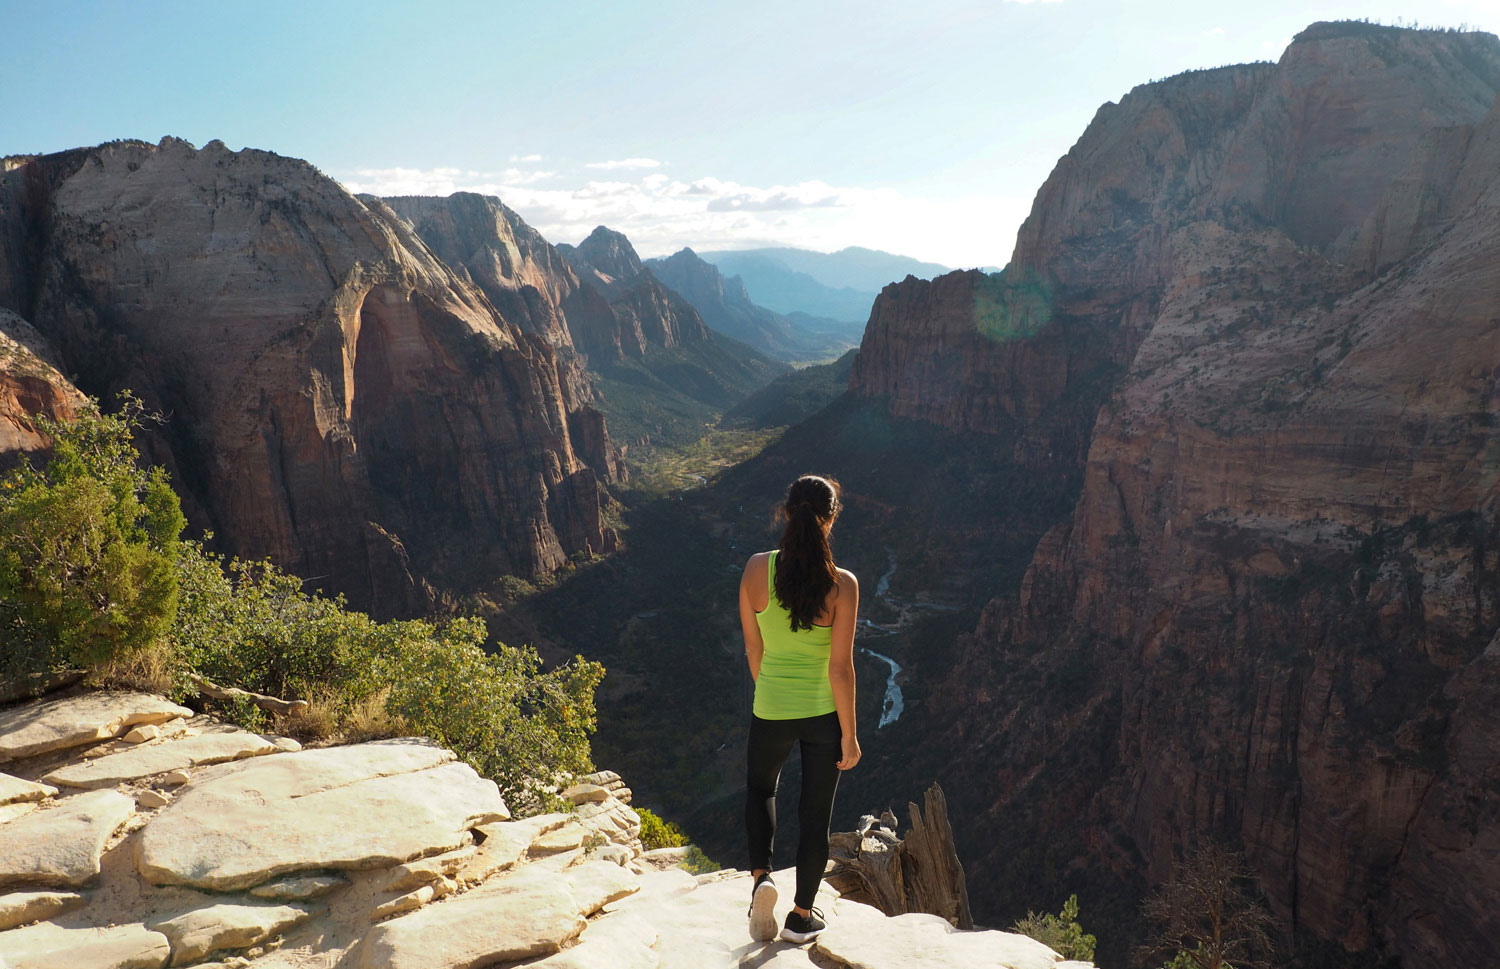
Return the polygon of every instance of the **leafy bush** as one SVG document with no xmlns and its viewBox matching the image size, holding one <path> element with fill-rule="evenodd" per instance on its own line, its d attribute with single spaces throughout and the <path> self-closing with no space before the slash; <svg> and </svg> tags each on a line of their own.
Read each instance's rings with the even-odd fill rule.
<svg viewBox="0 0 1500 969">
<path fill-rule="evenodd" d="M 1079 906 L 1076 894 L 1069 897 L 1058 915 L 1028 912 L 1027 916 L 1014 924 L 1012 931 L 1032 938 L 1050 947 L 1066 960 L 1093 961 L 1097 941 L 1094 935 L 1085 933 L 1078 921 Z"/>
<path fill-rule="evenodd" d="M 481 619 L 380 622 L 346 608 L 345 600 L 303 592 L 303 581 L 266 562 L 227 560 L 180 536 L 186 522 L 162 469 L 140 469 L 130 433 L 142 416 L 139 402 L 126 396 L 121 414 L 106 417 L 93 410 L 71 424 L 41 423 L 56 445 L 44 468 L 21 467 L 0 481 L 0 632 L 6 645 L 0 669 L 5 678 L 72 667 L 95 670 L 96 677 L 118 677 L 121 658 L 140 653 L 147 668 L 180 700 L 194 694 L 193 675 L 227 686 L 311 703 L 310 715 L 280 722 L 278 728 L 316 739 L 362 739 L 416 734 L 434 738 L 499 785 L 512 809 L 520 813 L 554 807 L 546 786 L 560 771 L 591 771 L 588 734 L 596 727 L 594 692 L 605 670 L 582 657 L 546 672 L 534 648 L 499 645 L 489 653 Z M 270 729 L 270 716 L 246 701 L 224 701 L 215 710 L 250 729 Z"/>
<path fill-rule="evenodd" d="M 540 656 L 529 645 L 485 651 L 486 629 L 481 619 L 459 618 L 442 623 L 414 620 L 381 623 L 346 608 L 344 600 L 303 592 L 301 581 L 266 562 L 224 561 L 187 541 L 181 563 L 183 590 L 176 640 L 191 669 L 213 681 L 279 697 L 310 699 L 316 713 L 303 725 L 306 733 L 350 739 L 407 734 L 429 736 L 451 749 L 483 775 L 495 780 L 513 809 L 523 812 L 554 806 L 532 782 L 565 771 L 591 771 L 588 735 L 595 727 L 594 691 L 604 674 L 602 665 L 581 658 L 543 673 Z M 256 710 L 232 711 L 242 722 L 255 726 Z"/>
<path fill-rule="evenodd" d="M 641 819 L 641 829 L 640 836 L 643 846 L 648 850 L 671 847 L 678 847 L 688 844 L 688 838 L 674 822 L 666 821 L 649 809 L 641 807 L 634 808 Z"/>
<path fill-rule="evenodd" d="M 69 424 L 37 417 L 37 427 L 55 441 L 51 456 L 43 468 L 23 463 L 0 480 L 0 635 L 7 645 L 0 672 L 8 678 L 63 668 L 90 667 L 145 648 L 165 632 L 176 611 L 178 589 L 175 567 L 178 539 L 186 521 L 161 469 L 142 470 L 136 466 L 130 431 L 140 414 L 140 402 L 126 396 L 122 413 L 111 417 L 90 408 Z"/>
<path fill-rule="evenodd" d="M 720 870 L 722 866 L 708 856 L 696 845 L 690 845 L 686 856 L 679 867 L 694 875 L 711 873 Z"/>
</svg>

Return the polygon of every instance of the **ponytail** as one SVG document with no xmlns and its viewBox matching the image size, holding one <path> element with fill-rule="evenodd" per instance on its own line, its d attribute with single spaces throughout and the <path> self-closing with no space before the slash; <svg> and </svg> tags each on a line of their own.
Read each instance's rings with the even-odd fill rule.
<svg viewBox="0 0 1500 969">
<path fill-rule="evenodd" d="M 790 615 L 792 630 L 810 629 L 823 609 L 829 594 L 836 585 L 837 573 L 828 534 L 841 508 L 839 485 L 834 479 L 805 474 L 792 483 L 777 514 L 786 523 L 780 543 L 775 572 L 774 595 Z"/>
</svg>

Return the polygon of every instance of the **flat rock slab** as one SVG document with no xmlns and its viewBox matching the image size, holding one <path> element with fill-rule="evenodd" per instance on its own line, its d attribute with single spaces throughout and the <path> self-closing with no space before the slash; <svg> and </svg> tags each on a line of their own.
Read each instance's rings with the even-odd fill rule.
<svg viewBox="0 0 1500 969">
<path fill-rule="evenodd" d="M 660 955 L 655 948 L 659 935 L 657 929 L 643 918 L 629 914 L 617 914 L 603 917 L 589 924 L 585 929 L 577 945 L 528 965 L 528 969 L 635 969 L 657 969 L 660 963 Z"/>
<path fill-rule="evenodd" d="M 598 785 L 586 783 L 577 783 L 561 791 L 559 796 L 575 803 L 603 801 L 611 797 L 610 792 L 605 788 Z"/>
<path fill-rule="evenodd" d="M 142 746 L 64 766 L 45 775 L 42 780 L 55 785 L 89 789 L 115 786 L 122 783 L 171 771 L 279 752 L 277 745 L 253 733 L 235 731 L 208 733 Z"/>
<path fill-rule="evenodd" d="M 80 894 L 63 892 L 23 892 L 0 895 L 0 931 L 48 918 L 83 905 L 84 899 Z"/>
<path fill-rule="evenodd" d="M 135 802 L 129 796 L 113 791 L 95 791 L 63 799 L 54 807 L 36 811 L 4 825 L 0 830 L 0 884 L 30 884 L 73 887 L 84 884 L 99 874 L 101 857 L 108 839 L 135 811 Z"/>
<path fill-rule="evenodd" d="M 147 929 L 143 924 L 130 924 L 100 928 L 63 928 L 48 921 L 36 925 L 0 933 L 0 949 L 6 969 L 159 969 L 167 964 L 170 954 L 170 945 L 165 935 Z"/>
<path fill-rule="evenodd" d="M 635 893 L 640 889 L 640 876 L 610 861 L 597 860 L 582 863 L 563 872 L 583 915 L 590 916 L 608 904 Z"/>
<path fill-rule="evenodd" d="M 0 762 L 29 757 L 116 737 L 135 725 L 160 723 L 181 717 L 192 717 L 193 711 L 159 697 L 143 693 L 109 691 L 90 693 L 60 700 L 32 702 L 0 711 Z"/>
<path fill-rule="evenodd" d="M 142 875 L 157 884 L 181 884 L 219 891 L 239 891 L 283 874 L 311 869 L 367 869 L 399 864 L 423 855 L 456 849 L 470 840 L 469 828 L 509 816 L 495 784 L 454 760 L 453 753 L 426 742 L 407 739 L 311 750 L 255 759 L 189 786 L 141 831 L 136 861 Z"/>
<path fill-rule="evenodd" d="M 59 793 L 56 788 L 15 777 L 8 774 L 0 773 L 0 805 L 41 800 Z"/>
<path fill-rule="evenodd" d="M 566 879 L 556 873 L 534 871 L 529 867 L 491 882 L 478 889 L 373 927 L 359 946 L 358 969 L 469 969 L 554 953 L 581 933 L 586 923 Z"/>
<path fill-rule="evenodd" d="M 196 962 L 215 950 L 245 948 L 278 934 L 306 920 L 312 912 L 300 906 L 270 903 L 241 903 L 222 903 L 193 910 L 170 919 L 154 923 L 150 927 L 162 933 L 170 940 L 173 966 L 187 965 Z"/>
<path fill-rule="evenodd" d="M 711 966 L 756 966 L 771 969 L 810 969 L 828 962 L 814 962 L 810 948 L 779 941 L 761 942 L 751 939 L 746 915 L 752 883 L 748 872 L 736 872 L 719 880 L 700 882 L 681 869 L 642 874 L 640 891 L 608 906 L 607 913 L 635 914 L 654 925 L 660 934 L 657 949 L 662 969 L 700 969 Z M 778 927 L 792 906 L 791 888 L 795 883 L 795 869 L 785 869 L 772 873 L 782 893 L 775 907 Z M 824 883 L 813 902 L 825 912 L 834 913 L 838 895 Z M 879 918 L 885 917 L 873 909 L 868 909 Z M 956 962 L 949 969 L 964 965 Z"/>
<path fill-rule="evenodd" d="M 1026 936 L 999 931 L 959 931 L 939 916 L 915 913 L 889 917 L 869 906 L 841 899 L 828 922 L 828 927 L 813 944 L 814 950 L 853 969 L 947 969 L 956 965 L 973 969 L 1056 969 L 1061 959 L 1051 948 Z"/>
<path fill-rule="evenodd" d="M 564 824 L 535 838 L 530 845 L 531 855 L 548 854 L 579 848 L 589 836 L 590 831 L 575 819 L 571 819 Z"/>
<path fill-rule="evenodd" d="M 250 890 L 250 894 L 256 897 L 277 900 L 306 900 L 320 897 L 348 884 L 348 880 L 341 875 L 296 875 L 284 877 L 258 886 Z"/>
</svg>

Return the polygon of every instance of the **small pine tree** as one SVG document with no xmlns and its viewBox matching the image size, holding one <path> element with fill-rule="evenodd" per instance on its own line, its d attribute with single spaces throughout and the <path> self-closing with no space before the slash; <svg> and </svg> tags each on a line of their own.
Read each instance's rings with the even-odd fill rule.
<svg viewBox="0 0 1500 969">
<path fill-rule="evenodd" d="M 89 668 L 143 649 L 157 640 L 166 630 L 177 609 L 176 557 L 185 518 L 161 468 L 141 469 L 131 438 L 144 413 L 140 401 L 126 394 L 116 415 L 103 415 L 94 403 L 70 423 L 36 418 L 39 429 L 53 440 L 50 456 L 40 468 L 25 462 L 0 480 L 0 636 L 7 644 L 0 672 L 7 678 L 68 668 Z"/>
<path fill-rule="evenodd" d="M 1032 938 L 1048 946 L 1068 960 L 1091 961 L 1095 954 L 1097 940 L 1095 936 L 1084 932 L 1078 921 L 1079 907 L 1077 894 L 1069 896 L 1058 915 L 1028 912 L 1027 916 L 1014 924 L 1012 931 Z"/>
</svg>

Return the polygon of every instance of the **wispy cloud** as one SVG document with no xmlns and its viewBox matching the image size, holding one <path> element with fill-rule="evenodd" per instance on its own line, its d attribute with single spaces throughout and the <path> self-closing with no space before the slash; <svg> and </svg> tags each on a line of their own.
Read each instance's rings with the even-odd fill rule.
<svg viewBox="0 0 1500 969">
<path fill-rule="evenodd" d="M 1027 4 L 1038 3 L 1049 4 L 1062 2 L 1062 0 L 1001 0 L 1005 3 Z"/>
<path fill-rule="evenodd" d="M 341 179 L 349 190 L 379 195 L 444 195 L 463 190 L 498 196 L 552 242 L 578 242 L 600 223 L 625 233 L 643 255 L 665 255 L 686 246 L 705 249 L 782 245 L 828 250 L 861 244 L 964 266 L 975 264 L 973 253 L 993 253 L 981 261 L 1003 264 L 1008 256 L 1014 232 L 1030 206 L 1027 195 L 931 198 L 906 195 L 893 189 L 834 185 L 818 180 L 759 187 L 710 176 L 684 181 L 659 172 L 600 179 L 512 168 L 473 177 L 456 169 L 361 168 Z"/>
<path fill-rule="evenodd" d="M 352 193 L 386 196 L 407 195 L 426 195 L 445 196 L 460 191 L 467 191 L 498 195 L 520 186 L 531 185 L 557 177 L 557 172 L 541 170 L 527 170 L 511 167 L 498 172 L 487 172 L 449 168 L 422 169 L 395 167 L 391 168 L 363 168 L 354 170 L 339 181 Z"/>
<path fill-rule="evenodd" d="M 509 160 L 511 164 L 522 163 L 533 163 L 540 162 L 543 157 L 539 154 L 524 154 L 526 155 L 512 154 Z"/>
<path fill-rule="evenodd" d="M 585 167 L 592 169 L 610 170 L 627 169 L 651 169 L 661 167 L 663 163 L 655 159 L 640 157 L 632 157 L 621 159 L 589 163 Z"/>
<path fill-rule="evenodd" d="M 1226 36 L 1227 32 L 1225 28 L 1221 27 L 1213 27 L 1203 32 L 1204 36 L 1210 37 L 1223 38 Z"/>
</svg>

